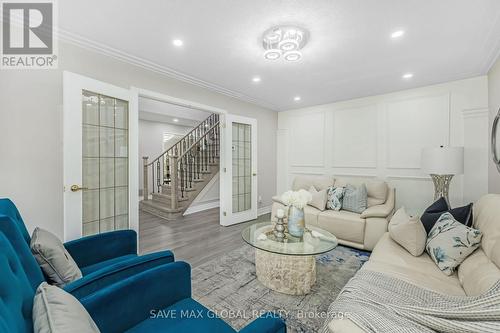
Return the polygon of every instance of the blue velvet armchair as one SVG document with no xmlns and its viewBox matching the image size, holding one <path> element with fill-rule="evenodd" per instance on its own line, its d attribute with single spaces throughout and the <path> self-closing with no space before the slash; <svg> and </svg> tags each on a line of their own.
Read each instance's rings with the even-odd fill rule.
<svg viewBox="0 0 500 333">
<path fill-rule="evenodd" d="M 158 266 L 142 272 L 81 298 L 80 301 L 103 333 L 125 332 L 200 333 L 235 333 L 236 331 L 209 310 L 191 298 L 190 266 L 183 262 L 175 262 Z M 29 333 L 33 332 L 32 312 L 35 290 L 10 242 L 0 232 L 0 332 L 8 332 Z M 256 319 L 239 332 L 244 333 L 286 333 L 286 326 L 282 319 L 272 314 L 268 314 Z M 164 315 L 158 317 L 160 310 Z"/>
<path fill-rule="evenodd" d="M 162 264 L 173 262 L 175 257 L 171 251 L 163 251 L 141 256 L 137 256 L 137 234 L 131 230 L 121 230 L 85 237 L 65 243 L 64 245 L 81 270 L 83 277 L 65 286 L 66 290 L 78 298 L 98 290 L 112 283 L 123 279 L 137 273 Z M 16 250 L 34 288 L 38 287 L 41 281 L 45 279 L 36 261 L 32 255 L 29 246 L 31 239 L 23 220 L 18 210 L 12 201 L 8 199 L 0 199 L 0 229 L 6 236 Z"/>
</svg>

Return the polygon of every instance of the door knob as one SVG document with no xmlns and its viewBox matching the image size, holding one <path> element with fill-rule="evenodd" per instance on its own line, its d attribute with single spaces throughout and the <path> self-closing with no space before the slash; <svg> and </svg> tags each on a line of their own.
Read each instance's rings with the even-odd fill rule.
<svg viewBox="0 0 500 333">
<path fill-rule="evenodd" d="M 257 176 L 257 173 L 254 173 L 251 175 L 256 176 Z"/>
<path fill-rule="evenodd" d="M 81 187 L 78 185 L 72 185 L 70 189 L 72 192 L 76 192 L 81 190 L 88 189 L 87 187 Z"/>
</svg>

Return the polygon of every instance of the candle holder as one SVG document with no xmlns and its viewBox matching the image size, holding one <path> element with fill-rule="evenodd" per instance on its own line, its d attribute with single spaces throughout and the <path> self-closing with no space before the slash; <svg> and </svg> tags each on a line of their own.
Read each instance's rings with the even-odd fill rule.
<svg viewBox="0 0 500 333">
<path fill-rule="evenodd" d="M 285 237 L 285 230 L 284 217 L 277 217 L 277 221 L 275 224 L 273 233 L 276 238 L 277 241 L 282 242 L 284 241 Z"/>
</svg>

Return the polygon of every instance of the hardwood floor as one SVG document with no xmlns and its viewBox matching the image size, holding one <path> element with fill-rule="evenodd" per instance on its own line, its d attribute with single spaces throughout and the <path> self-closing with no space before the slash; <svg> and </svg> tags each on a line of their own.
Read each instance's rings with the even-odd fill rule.
<svg viewBox="0 0 500 333">
<path fill-rule="evenodd" d="M 139 220 L 139 235 L 140 253 L 148 253 L 156 251 L 168 249 L 173 251 L 177 260 L 186 261 L 194 267 L 230 251 L 242 246 L 244 242 L 241 237 L 241 231 L 247 226 L 257 222 L 269 221 L 270 214 L 262 215 L 256 220 L 251 221 L 227 227 L 224 227 L 219 224 L 219 209 L 216 208 L 205 211 L 188 215 L 173 221 L 167 221 L 159 218 L 146 212 L 140 211 Z"/>
</svg>

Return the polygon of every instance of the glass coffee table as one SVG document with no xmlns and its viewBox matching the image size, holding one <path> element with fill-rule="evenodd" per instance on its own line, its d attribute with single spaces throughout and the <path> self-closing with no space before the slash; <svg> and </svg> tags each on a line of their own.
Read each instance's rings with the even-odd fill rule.
<svg viewBox="0 0 500 333">
<path fill-rule="evenodd" d="M 315 255 L 327 252 L 335 248 L 338 244 L 336 237 L 330 233 L 317 227 L 307 226 L 303 238 L 294 237 L 286 233 L 286 237 L 283 241 L 279 241 L 274 235 L 274 222 L 265 222 L 251 225 L 242 231 L 242 236 L 245 242 L 255 248 L 255 258 L 256 274 L 259 281 L 267 287 L 273 290 L 287 294 L 294 295 L 304 295 L 310 292 L 311 288 L 316 281 L 316 266 Z"/>
</svg>

